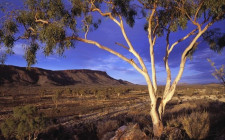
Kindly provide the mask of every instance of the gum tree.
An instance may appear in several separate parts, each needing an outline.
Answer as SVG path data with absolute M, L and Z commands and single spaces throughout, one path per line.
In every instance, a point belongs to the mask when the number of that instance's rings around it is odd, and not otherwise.
M 210 27 L 216 22 L 224 19 L 225 0 L 166 0 L 70 0 L 66 1 L 56 0 L 26 0 L 24 8 L 16 12 L 11 12 L 4 18 L 4 22 L 1 27 L 0 33 L 1 43 L 5 46 L 7 53 L 12 53 L 12 48 L 17 40 L 25 40 L 27 45 L 25 54 L 25 58 L 28 63 L 28 67 L 36 63 L 36 51 L 43 48 L 45 56 L 56 52 L 63 55 L 64 50 L 73 46 L 75 42 L 81 42 L 90 44 L 111 53 L 125 61 L 135 68 L 145 78 L 148 88 L 151 108 L 150 115 L 152 119 L 154 135 L 159 137 L 163 131 L 162 117 L 166 104 L 170 101 L 174 94 L 178 83 L 182 76 L 187 58 L 191 56 L 198 44 L 198 40 L 200 40 L 202 35 L 207 32 Z M 99 42 L 88 38 L 88 33 L 100 27 L 101 19 L 104 18 L 112 21 L 117 25 L 126 43 L 125 45 L 115 41 L 115 44 L 123 48 L 134 57 L 130 58 Z M 143 28 L 146 30 L 149 43 L 149 50 L 151 66 L 151 75 L 143 59 L 135 49 L 135 46 L 131 42 L 124 27 L 126 23 L 132 28 L 137 20 L 144 17 L 147 21 Z M 157 93 L 157 77 L 155 63 L 155 50 L 157 39 L 162 36 L 166 36 L 165 43 L 165 55 L 164 60 L 165 68 L 167 73 L 166 84 L 162 98 Z M 171 73 L 168 59 L 175 48 L 184 40 L 188 42 L 183 48 L 183 52 L 181 52 L 180 66 L 179 71 L 173 81 L 171 79 Z M 180 36 L 175 42 L 171 41 L 172 35 L 179 31 L 185 30 L 191 24 L 196 27 L 184 36 Z M 140 41 L 140 46 L 142 45 Z

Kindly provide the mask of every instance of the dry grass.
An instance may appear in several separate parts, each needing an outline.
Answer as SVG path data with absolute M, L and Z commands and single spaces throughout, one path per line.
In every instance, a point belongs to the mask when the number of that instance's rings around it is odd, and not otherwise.
M 109 121 L 98 122 L 97 125 L 97 134 L 98 138 L 102 139 L 105 133 L 106 134 L 108 132 L 110 132 L 115 131 L 118 127 L 119 129 L 119 122 L 116 120 L 107 120 Z
M 56 124 L 69 122 L 73 122 L 73 124 L 78 124 L 82 126 L 72 126 L 77 128 L 76 132 L 78 137 L 86 138 L 87 133 L 93 134 L 99 137 L 103 137 L 104 133 L 108 133 L 108 135 L 112 135 L 114 130 L 122 125 L 130 123 L 138 123 L 142 131 L 146 133 L 147 136 L 152 137 L 152 130 L 151 119 L 149 115 L 150 107 L 148 94 L 144 93 L 143 89 L 138 89 L 127 94 L 122 94 L 118 97 L 117 95 L 110 95 L 110 99 L 97 99 L 94 94 L 86 94 L 82 96 L 77 94 L 76 87 L 32 87 L 20 88 L 22 87 L 14 88 L 0 88 L 1 93 L 0 98 L 0 116 L 0 121 L 2 121 L 10 115 L 13 107 L 20 105 L 32 104 L 36 106 L 50 118 L 54 118 Z M 203 95 L 207 96 L 214 88 L 215 90 L 219 87 L 211 87 L 183 86 L 178 88 L 177 93 L 182 102 L 177 102 L 177 100 L 173 100 L 166 106 L 165 115 L 163 118 L 164 123 L 168 127 L 179 129 L 168 129 L 168 138 L 175 138 L 176 134 L 183 135 L 183 131 L 187 133 L 190 131 L 189 137 L 200 139 L 195 133 L 201 133 L 204 137 L 208 135 L 214 137 L 217 133 L 215 135 L 215 129 L 224 122 L 225 114 L 224 110 L 225 110 L 224 104 L 218 101 L 210 101 L 205 99 L 195 98 Z M 199 116 L 202 117 L 201 110 L 205 110 L 209 113 L 210 127 L 207 134 L 203 134 L 203 132 L 193 131 L 196 129 L 200 129 L 204 122 L 201 118 L 195 120 L 194 113 L 199 112 Z M 60 100 L 57 110 L 53 109 L 54 105 L 51 98 L 57 90 L 63 90 L 62 98 Z M 189 97 L 193 99 L 186 101 L 182 99 Z M 216 95 L 222 99 L 225 95 Z M 224 130 L 224 126 L 219 126 L 221 127 L 219 131 Z M 92 87 L 87 87 L 88 92 Z M 87 120 L 91 125 L 86 124 Z M 200 92 L 197 94 L 192 94 L 195 92 Z M 211 91 L 207 89 L 212 88 Z M 160 88 L 159 92 L 162 92 Z M 51 135 L 49 131 L 48 135 Z
M 204 139 L 208 134 L 210 126 L 210 122 L 208 112 L 202 111 L 204 112 L 194 112 L 189 115 L 185 116 L 180 119 L 182 119 L 182 123 L 183 127 L 188 135 L 191 139 L 199 139 L 197 140 Z

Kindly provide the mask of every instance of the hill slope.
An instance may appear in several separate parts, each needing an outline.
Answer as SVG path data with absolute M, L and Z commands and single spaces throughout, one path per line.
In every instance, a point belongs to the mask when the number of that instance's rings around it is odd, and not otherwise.
M 39 68 L 34 67 L 29 70 L 28 70 L 24 67 L 6 65 L 2 67 L 0 67 L 0 84 L 1 86 L 6 85 L 34 85 L 45 86 L 54 85 L 58 86 L 75 85 L 96 85 L 94 84 L 103 85 L 128 85 L 133 84 L 126 81 L 121 80 L 117 80 L 109 76 L 106 72 L 93 70 L 85 70 L 87 69 L 79 70 L 65 70 L 57 71 L 47 70 Z

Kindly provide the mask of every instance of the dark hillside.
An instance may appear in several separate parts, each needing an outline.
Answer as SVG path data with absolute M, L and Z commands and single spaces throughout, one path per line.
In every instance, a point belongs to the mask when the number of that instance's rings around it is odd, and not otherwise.
M 117 80 L 109 76 L 106 72 L 93 70 L 85 70 L 87 69 L 79 70 L 65 70 L 57 71 L 47 70 L 39 68 L 34 67 L 29 70 L 24 67 L 6 65 L 1 67 L 0 68 L 0 84 L 1 86 L 6 85 L 11 85 L 18 86 L 25 85 L 23 86 L 30 85 L 48 86 L 51 85 L 61 86 L 72 85 L 96 85 L 94 84 L 101 85 L 130 85 L 133 84 L 126 81 L 121 80 Z

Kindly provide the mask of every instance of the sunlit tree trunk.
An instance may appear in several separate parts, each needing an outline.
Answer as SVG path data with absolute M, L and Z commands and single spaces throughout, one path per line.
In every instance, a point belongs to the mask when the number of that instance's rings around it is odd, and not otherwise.
M 151 108 L 150 115 L 152 120 L 153 126 L 153 130 L 154 136 L 159 137 L 160 137 L 163 131 L 163 124 L 161 119 L 160 119 L 162 114 L 159 113 L 157 107 L 158 106 L 153 106 L 153 108 Z
M 148 74 L 146 73 L 147 74 L 143 76 L 145 77 L 147 83 L 148 89 L 150 100 L 150 114 L 152 121 L 153 126 L 153 130 L 154 136 L 159 137 L 160 137 L 163 131 L 163 125 L 161 117 L 162 119 L 162 113 L 159 113 L 159 109 L 161 102 L 161 98 L 156 99 L 156 94 L 150 79 Z

